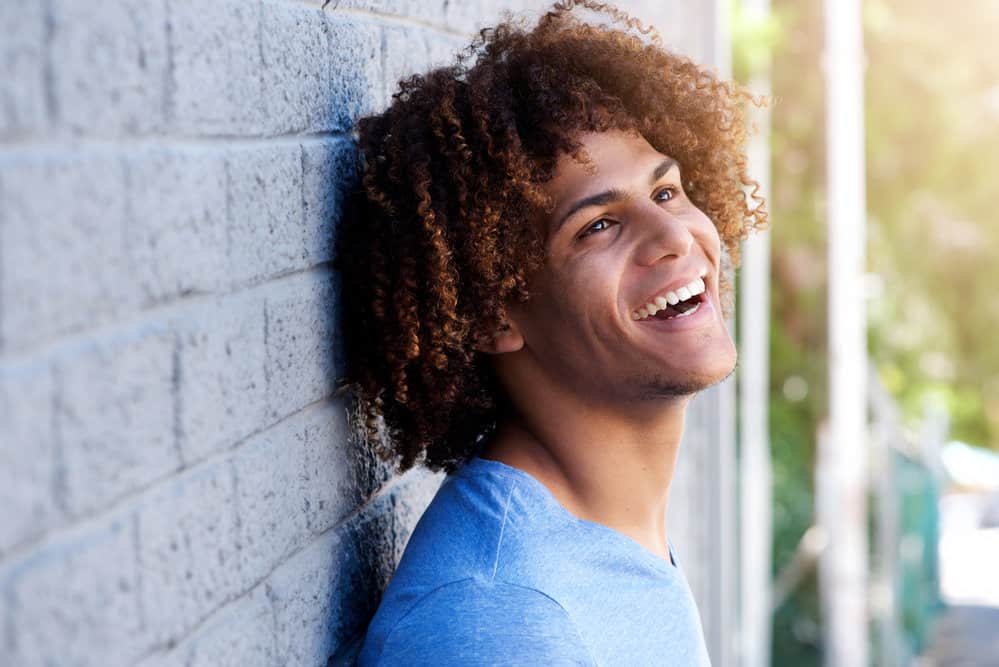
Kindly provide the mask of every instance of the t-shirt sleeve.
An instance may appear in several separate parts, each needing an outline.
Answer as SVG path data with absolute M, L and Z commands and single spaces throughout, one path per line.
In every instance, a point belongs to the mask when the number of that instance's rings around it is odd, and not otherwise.
M 465 665 L 595 665 L 569 615 L 556 601 L 534 589 L 510 584 L 471 579 L 467 579 L 446 585 L 426 595 L 396 625 L 389 633 L 375 665 L 431 665 L 440 666 Z

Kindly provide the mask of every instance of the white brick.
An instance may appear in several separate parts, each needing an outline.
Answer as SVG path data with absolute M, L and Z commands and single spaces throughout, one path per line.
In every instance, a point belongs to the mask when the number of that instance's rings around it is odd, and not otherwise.
M 548 2 L 540 3 L 535 0 L 508 0 L 501 4 L 491 0 L 467 0 L 463 2 L 445 2 L 445 20 L 447 25 L 453 29 L 472 34 L 485 27 L 491 27 L 503 20 L 503 11 L 508 10 L 517 18 L 524 17 L 525 30 L 532 29 L 543 14 L 552 4 Z M 574 9 L 573 14 L 584 16 L 580 9 Z M 623 0 L 623 4 L 629 0 Z
M 312 534 L 323 532 L 361 502 L 364 489 L 346 462 L 348 454 L 341 445 L 343 434 L 343 410 L 324 404 L 299 414 L 252 438 L 233 452 L 232 458 L 237 490 L 237 502 L 240 521 L 240 567 L 246 580 L 257 581 L 306 542 Z
M 51 368 L 45 360 L 19 364 L 5 364 L 0 367 L 0 503 L 4 517 L 0 524 L 0 555 L 21 542 L 38 536 L 51 524 L 58 513 L 54 500 L 55 454 L 52 424 L 53 386 Z
M 285 563 L 272 574 L 267 583 L 274 607 L 280 664 L 295 665 L 321 664 L 329 656 L 334 656 L 333 664 L 349 664 L 359 645 L 358 641 L 374 611 L 381 594 L 392 575 L 416 522 L 444 477 L 417 469 L 407 473 L 391 492 L 379 497 L 349 522 L 324 535 Z
M 178 131 L 189 134 L 253 134 L 265 126 L 264 116 L 260 35 L 260 0 L 218 0 L 208 3 L 198 0 L 168 0 L 170 39 L 173 49 L 173 91 L 172 104 L 173 124 Z
M 339 401 L 320 405 L 304 413 L 297 440 L 302 449 L 300 474 L 301 492 L 307 524 L 313 534 L 322 533 L 341 521 L 345 515 L 364 502 L 386 479 L 383 470 L 374 465 L 369 457 L 360 455 L 358 449 L 347 441 L 347 417 L 343 404 Z
M 458 52 L 463 50 L 468 45 L 469 40 L 456 37 L 446 36 L 436 36 L 427 40 L 428 51 L 427 69 L 455 65 Z
M 234 0 L 207 5 L 189 0 L 168 0 L 172 31 L 175 92 L 172 99 L 174 126 L 184 134 L 269 135 L 302 132 L 347 131 L 358 116 L 377 110 L 385 101 L 370 92 L 382 86 L 379 26 L 375 22 L 351 19 L 281 2 L 238 2 Z
M 42 552 L 34 553 L 9 567 L 0 576 L 0 587 L 14 604 L 8 621 L 12 643 L 7 646 L 14 656 L 8 664 L 29 667 L 35 665 L 91 665 L 110 666 L 130 664 L 144 647 L 144 617 L 138 594 L 140 576 L 135 563 L 134 525 L 129 516 L 113 516 L 99 526 L 46 545 Z
M 142 499 L 139 509 L 139 556 L 142 575 L 141 592 L 151 638 L 157 643 L 173 643 L 181 638 L 212 612 L 249 587 L 242 579 L 238 566 L 239 528 L 235 507 L 233 477 L 227 461 L 218 461 L 186 473 Z
M 268 134 L 281 134 L 297 132 L 315 133 L 332 129 L 334 117 L 332 100 L 331 59 L 328 24 L 322 12 L 286 2 L 274 3 L 268 2 L 263 5 L 261 34 L 262 38 L 261 50 L 263 65 L 264 106 Z
M 240 569 L 245 580 L 252 582 L 259 580 L 315 535 L 325 532 L 363 502 L 385 478 L 384 474 L 376 480 L 370 472 L 385 473 L 344 444 L 346 427 L 344 407 L 339 402 L 319 405 L 297 414 L 249 440 L 233 452 L 232 457 L 240 522 Z
M 399 90 L 399 81 L 415 73 L 424 73 L 430 58 L 430 49 L 427 38 L 436 36 L 425 29 L 409 26 L 387 25 L 383 27 L 383 46 L 386 62 L 381 94 L 385 105 L 389 104 L 392 95 Z
M 303 466 L 303 436 L 298 420 L 288 420 L 252 438 L 234 452 L 232 462 L 237 488 L 236 502 L 240 519 L 239 540 L 241 547 L 239 554 L 240 569 L 245 580 L 252 582 L 260 580 L 281 561 L 304 544 L 308 536 L 307 520 L 301 473 Z
M 44 85 L 44 48 L 45 44 L 44 5 L 34 0 L 6 0 L 0 4 L 0 32 L 3 36 L 0 46 L 0 65 L 3 75 L 0 85 L 0 138 L 24 136 L 42 131 L 47 124 L 47 115 Z
M 174 427 L 174 335 L 162 328 L 149 328 L 66 350 L 55 363 L 58 380 L 56 426 L 62 457 L 61 473 L 65 486 L 65 504 L 71 513 L 78 514 L 103 506 L 120 496 L 168 474 L 180 466 Z
M 173 323 L 180 335 L 179 392 L 179 421 L 182 457 L 188 465 L 212 453 L 233 445 L 263 426 L 265 419 L 266 384 L 264 335 L 265 331 L 263 296 L 252 290 L 211 300 L 181 312 Z
M 324 663 L 332 652 L 336 639 L 335 628 L 343 611 L 335 606 L 336 593 L 342 586 L 340 579 L 352 573 L 350 558 L 357 558 L 337 535 L 331 532 L 311 544 L 273 573 L 265 585 L 272 602 L 275 616 L 277 664 L 289 667 L 294 665 L 311 666 Z M 363 603 L 361 599 L 353 598 L 355 603 Z M 370 602 L 364 608 L 372 611 Z
M 164 0 L 94 0 L 84 3 L 73 0 L 53 0 L 51 44 L 52 74 L 57 120 L 75 132 L 98 133 L 145 133 L 162 129 L 164 122 L 164 110 L 167 91 L 168 59 Z
M 329 102 L 333 116 L 330 128 L 337 131 L 347 131 L 359 116 L 366 115 L 384 107 L 386 100 L 379 97 L 375 92 L 381 88 L 383 78 L 382 65 L 381 33 L 377 23 L 349 20 L 333 15 L 329 20 L 330 41 L 331 77 L 333 84 L 333 93 Z
M 214 614 L 201 627 L 166 654 L 156 654 L 141 662 L 139 667 L 269 667 L 278 664 L 275 659 L 275 637 L 274 620 L 271 605 L 263 585 L 255 589 Z
M 228 251 L 226 223 L 226 178 L 223 154 L 215 150 L 158 147 L 131 154 L 126 158 L 129 222 L 126 228 L 126 240 L 135 270 L 135 277 L 146 304 L 159 302 L 180 295 L 218 291 L 228 283 L 226 260 Z
M 552 3 L 533 0 L 512 0 L 501 4 L 491 0 L 465 0 L 461 2 L 450 0 L 335 0 L 330 7 L 371 11 L 420 21 L 436 28 L 432 41 L 438 44 L 444 43 L 456 32 L 467 37 L 457 39 L 467 44 L 482 28 L 494 26 L 504 19 L 504 12 L 511 11 L 516 21 L 522 16 L 524 29 L 531 30 Z M 614 5 L 646 24 L 653 24 L 659 31 L 665 43 L 693 56 L 701 62 L 710 61 L 712 56 L 702 48 L 708 46 L 715 29 L 703 3 L 655 0 L 618 0 Z M 576 7 L 571 13 L 590 23 L 610 23 L 605 14 L 597 14 Z M 636 33 L 615 22 L 611 27 Z M 309 0 L 311 4 L 322 5 L 322 0 Z
M 357 184 L 358 155 L 355 143 L 345 140 L 324 140 L 320 142 L 307 142 L 302 144 L 303 166 L 303 193 L 305 236 L 305 248 L 308 264 L 312 265 L 331 260 L 334 254 L 337 225 L 348 189 Z
M 268 667 L 275 664 L 275 641 L 273 612 L 265 591 L 261 586 L 220 613 L 198 632 L 191 647 L 190 656 L 186 663 L 187 667 Z
M 296 143 L 235 148 L 227 154 L 227 170 L 229 182 L 229 214 L 228 224 L 230 243 L 229 271 L 234 282 L 252 281 L 306 267 L 307 257 L 302 202 L 302 166 L 301 149 Z
M 12 349 L 26 348 L 58 334 L 91 326 L 136 308 L 138 292 L 130 278 L 131 272 L 124 241 L 124 184 L 121 162 L 111 153 L 70 153 L 57 158 L 50 155 L 0 157 L 0 282 L 0 301 L 3 305 L 0 340 Z
M 291 276 L 273 287 L 266 300 L 267 338 L 268 414 L 275 420 L 331 395 L 334 391 L 335 375 L 333 345 L 335 333 L 332 272 L 328 270 L 317 270 Z
M 457 31 L 471 35 L 481 27 L 492 26 L 501 19 L 501 10 L 508 9 L 518 15 L 528 13 L 528 25 L 532 28 L 543 11 L 552 3 L 545 2 L 540 5 L 536 0 L 509 0 L 500 4 L 492 0 L 466 0 L 459 2 L 451 0 L 333 0 L 337 8 L 366 10 L 419 20 L 450 31 Z
M 170 0 L 175 90 L 172 107 L 175 127 L 185 134 L 268 135 L 302 132 L 347 131 L 358 116 L 375 110 L 385 101 L 370 92 L 381 85 L 380 33 L 377 23 L 344 18 L 281 2 L 228 2 L 205 5 L 187 0 Z
M 386 105 L 391 100 L 391 96 L 399 90 L 399 81 L 409 78 L 413 74 L 424 74 L 437 67 L 454 64 L 456 52 L 466 46 L 469 40 L 443 35 L 437 31 L 411 26 L 387 25 L 383 28 L 384 38 L 384 47 L 386 62 L 382 96 Z

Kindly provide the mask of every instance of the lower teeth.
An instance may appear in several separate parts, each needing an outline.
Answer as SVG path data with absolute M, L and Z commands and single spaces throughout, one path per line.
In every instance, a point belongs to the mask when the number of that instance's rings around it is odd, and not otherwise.
M 648 319 L 654 319 L 662 321 L 688 316 L 697 311 L 702 302 L 692 299 L 684 302 L 680 302 L 680 304 L 663 309 L 652 315 L 648 316 Z
M 674 318 L 679 318 L 689 316 L 698 310 L 700 304 L 698 303 L 688 310 L 680 314 L 674 316 Z

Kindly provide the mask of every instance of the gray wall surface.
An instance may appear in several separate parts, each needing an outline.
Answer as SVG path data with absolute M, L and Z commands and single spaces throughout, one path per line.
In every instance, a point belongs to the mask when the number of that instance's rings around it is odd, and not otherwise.
M 335 226 L 354 153 L 348 130 L 357 115 L 384 108 L 400 76 L 445 62 L 479 27 L 494 23 L 501 9 L 546 8 L 538 2 L 374 0 L 306 1 L 276 0 L 5 0 L 0 6 L 0 434 L 0 665 L 316 665 L 349 662 L 417 519 L 443 478 L 417 469 L 395 479 L 351 437 L 345 405 L 331 396 L 339 360 L 334 313 L 338 286 L 330 262 Z M 667 43 L 708 63 L 716 59 L 714 7 L 676 1 L 619 3 L 658 24 Z M 724 387 L 697 399 L 703 407 L 689 424 L 696 438 L 688 483 L 674 493 L 673 515 L 715 494 L 706 452 L 717 452 L 717 425 L 727 400 Z M 710 573 L 699 571 L 707 541 L 679 523 L 671 532 L 702 605 L 711 605 Z

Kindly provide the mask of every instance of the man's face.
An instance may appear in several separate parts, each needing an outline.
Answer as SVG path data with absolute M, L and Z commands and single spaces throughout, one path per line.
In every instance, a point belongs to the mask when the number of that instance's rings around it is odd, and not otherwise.
M 734 370 L 737 354 L 721 313 L 718 291 L 721 244 L 714 224 L 682 193 L 680 167 L 636 134 L 613 131 L 583 134 L 580 138 L 597 171 L 592 174 L 569 156 L 563 156 L 546 190 L 557 204 L 552 214 L 537 222 L 544 228 L 546 263 L 531 279 L 531 301 L 508 311 L 534 364 L 556 384 L 590 401 L 615 403 L 688 396 L 722 380 Z M 704 293 L 679 307 L 697 304 L 695 309 L 670 319 L 659 319 L 679 312 L 670 308 L 647 318 L 645 305 L 661 297 L 660 305 L 685 296 L 679 289 L 700 277 L 705 285 Z

